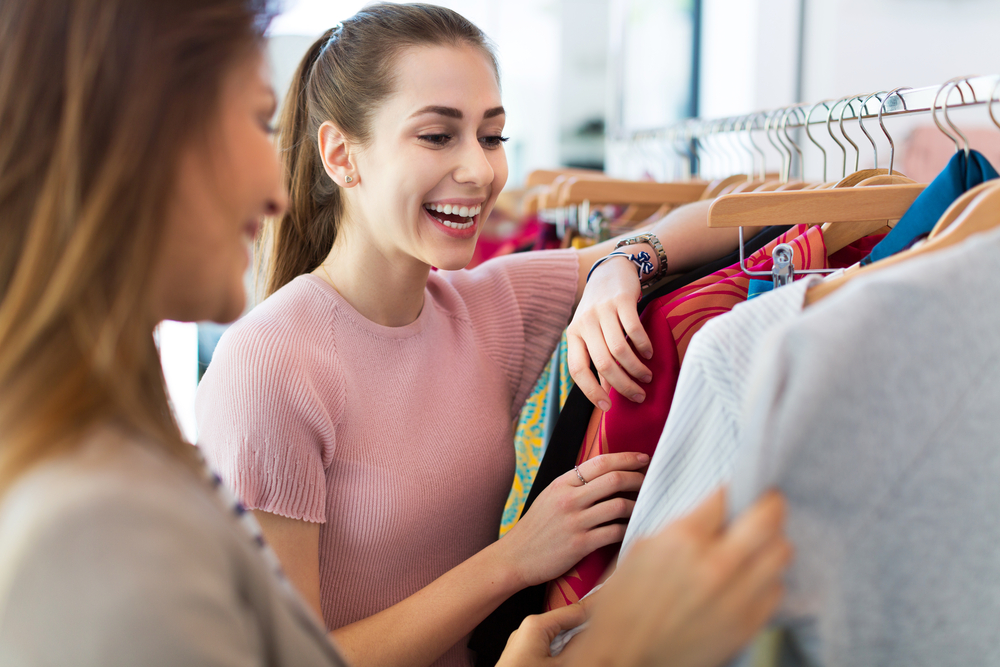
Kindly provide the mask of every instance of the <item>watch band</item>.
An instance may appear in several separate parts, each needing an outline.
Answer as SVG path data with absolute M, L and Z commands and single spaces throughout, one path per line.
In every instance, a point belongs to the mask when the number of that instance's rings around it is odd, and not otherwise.
M 618 242 L 615 247 L 616 251 L 626 246 L 640 244 L 647 244 L 651 246 L 656 253 L 659 265 L 655 274 L 641 276 L 641 281 L 648 283 L 652 283 L 667 273 L 668 263 L 666 254 L 658 238 L 653 233 L 644 233 L 631 237 L 625 238 Z

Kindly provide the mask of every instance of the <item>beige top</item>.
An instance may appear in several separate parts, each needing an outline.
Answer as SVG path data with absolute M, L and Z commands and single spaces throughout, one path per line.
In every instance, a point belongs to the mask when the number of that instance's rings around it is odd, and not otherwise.
M 345 665 L 306 605 L 276 577 L 250 535 L 207 484 L 159 451 L 106 430 L 74 454 L 40 466 L 21 479 L 0 502 L 0 666 L 42 665 L 84 667 L 207 665 L 234 667 L 265 665 L 336 666 Z

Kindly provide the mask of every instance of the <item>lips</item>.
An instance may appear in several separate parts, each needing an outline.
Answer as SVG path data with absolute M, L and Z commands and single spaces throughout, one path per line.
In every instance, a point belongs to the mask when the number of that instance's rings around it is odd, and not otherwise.
M 463 230 L 470 229 L 475 223 L 476 217 L 481 213 L 482 205 L 478 204 L 473 206 L 445 204 L 427 204 L 423 207 L 432 217 L 446 227 L 456 230 Z

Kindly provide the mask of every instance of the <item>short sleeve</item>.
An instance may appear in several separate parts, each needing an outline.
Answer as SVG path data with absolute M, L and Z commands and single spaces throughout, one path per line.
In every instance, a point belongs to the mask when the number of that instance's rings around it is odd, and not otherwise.
M 519 253 L 492 259 L 471 270 L 454 272 L 442 272 L 443 277 L 457 290 L 467 307 L 474 331 L 485 350 L 501 367 L 509 378 L 512 397 L 511 416 L 516 417 L 553 353 L 572 315 L 579 279 L 579 260 L 575 249 Z
M 207 461 L 247 508 L 266 511 L 290 518 L 323 523 L 326 517 L 326 468 L 330 465 L 335 447 L 335 427 L 344 406 L 343 379 L 337 363 L 335 347 L 328 328 L 264 311 L 236 324 L 223 336 L 200 386 L 196 403 L 200 445 Z

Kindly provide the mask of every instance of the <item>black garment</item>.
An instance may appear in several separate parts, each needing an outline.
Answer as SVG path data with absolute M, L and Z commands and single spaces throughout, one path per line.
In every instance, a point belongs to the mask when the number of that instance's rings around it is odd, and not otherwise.
M 579 387 L 574 384 L 559 415 L 555 428 L 522 509 L 521 516 L 529 509 L 535 499 L 551 482 L 574 466 L 590 420 L 594 407 Z M 504 602 L 473 630 L 468 647 L 477 653 L 476 667 L 493 667 L 499 659 L 510 635 L 528 615 L 542 613 L 547 583 L 523 589 Z M 640 313 L 652 302 L 695 281 L 739 262 L 739 250 L 667 282 L 643 298 L 637 305 Z M 772 226 L 764 229 L 746 243 L 745 255 L 748 256 L 787 231 L 788 226 Z

